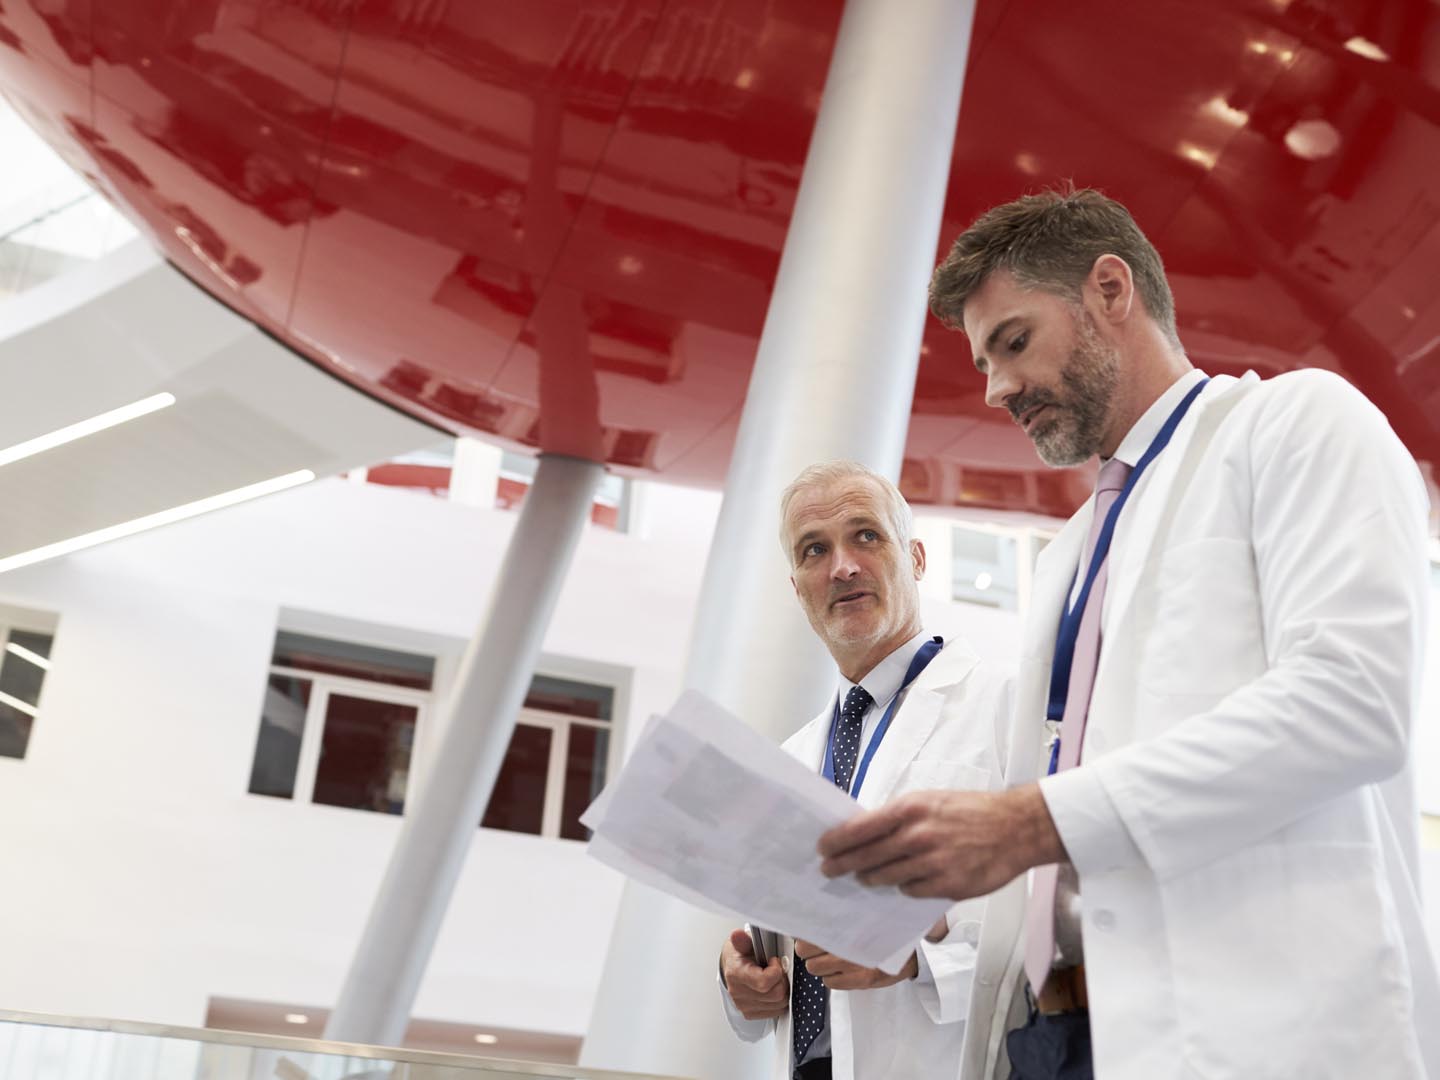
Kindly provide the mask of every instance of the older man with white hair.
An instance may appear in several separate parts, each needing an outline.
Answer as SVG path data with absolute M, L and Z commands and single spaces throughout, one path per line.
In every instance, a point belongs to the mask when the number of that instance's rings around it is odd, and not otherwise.
M 924 545 L 914 538 L 911 511 L 892 482 L 862 465 L 839 460 L 809 467 L 783 492 L 781 541 L 791 565 L 791 585 L 816 634 L 824 641 L 837 666 L 836 692 L 825 709 L 785 743 L 785 749 L 870 808 L 908 790 L 939 788 L 999 790 L 1009 714 L 1009 683 L 960 640 L 943 641 L 924 632 L 917 585 L 926 570 Z M 983 899 L 958 904 L 934 926 L 896 976 L 847 961 L 804 941 L 785 939 L 764 965 L 757 962 L 748 932 L 738 928 L 724 945 L 721 958 L 724 1003 L 736 1034 L 750 1042 L 775 1033 L 775 1080 L 830 1078 L 876 1080 L 958 1075 L 967 1031 L 986 1038 L 991 1024 L 969 1017 L 970 993 Z

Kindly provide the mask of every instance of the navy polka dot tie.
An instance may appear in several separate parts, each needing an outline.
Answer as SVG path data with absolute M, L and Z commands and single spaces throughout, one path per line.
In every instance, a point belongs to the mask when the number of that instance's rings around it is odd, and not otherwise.
M 794 985 L 792 996 L 792 1064 L 798 1066 L 826 1023 L 828 1008 L 828 992 L 820 978 L 810 974 L 797 955 L 792 962 Z M 862 729 L 862 718 L 873 702 L 872 696 L 859 685 L 850 689 L 841 708 L 834 736 L 833 763 L 835 784 L 848 793 L 856 765 Z

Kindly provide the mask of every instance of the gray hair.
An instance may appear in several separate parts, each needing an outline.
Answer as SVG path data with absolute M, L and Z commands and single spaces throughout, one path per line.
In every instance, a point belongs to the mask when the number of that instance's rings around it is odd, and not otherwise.
M 882 501 L 901 547 L 908 550 L 913 539 L 914 529 L 913 515 L 910 507 L 896 486 L 885 476 L 858 462 L 842 459 L 818 463 L 805 468 L 782 492 L 780 500 L 780 542 L 789 562 L 794 562 L 787 534 L 788 512 L 795 497 L 805 490 L 843 480 L 861 478 L 870 480 L 880 489 Z

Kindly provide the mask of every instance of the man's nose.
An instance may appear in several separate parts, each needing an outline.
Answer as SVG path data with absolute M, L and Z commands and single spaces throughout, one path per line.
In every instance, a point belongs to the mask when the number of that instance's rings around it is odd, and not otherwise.
M 832 557 L 831 568 L 831 576 L 833 580 L 849 580 L 858 574 L 859 566 L 852 553 L 845 545 L 835 547 Z
M 1010 399 L 1016 396 L 1020 389 L 1019 382 L 1008 371 L 998 371 L 993 367 L 988 371 L 985 398 L 986 405 L 993 408 L 1002 408 L 1007 406 Z

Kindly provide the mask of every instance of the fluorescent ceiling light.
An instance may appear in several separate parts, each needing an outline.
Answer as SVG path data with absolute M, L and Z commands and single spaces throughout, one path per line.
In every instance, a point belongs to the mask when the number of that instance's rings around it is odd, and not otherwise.
M 311 470 L 304 469 L 125 522 L 0 559 L 0 573 L 39 562 L 232 505 L 312 481 L 316 476 Z
M 497 1035 L 486 1033 L 478 1033 L 474 1035 L 474 1042 L 483 1045 L 493 1045 L 498 1043 L 499 1039 Z
M 10 706 L 32 717 L 37 716 L 37 711 L 36 707 L 22 700 L 4 692 L 0 692 L 0 703 Z
M 112 427 L 169 406 L 175 403 L 175 396 L 167 392 L 154 395 L 12 446 L 0 451 L 0 467 Z
M 285 1014 L 284 1020 L 290 1024 L 301 1025 L 309 1023 L 309 1018 L 307 1014 L 293 1012 Z
M 50 664 L 47 658 L 24 647 L 12 642 L 5 647 L 7 651 L 45 670 L 49 670 Z

